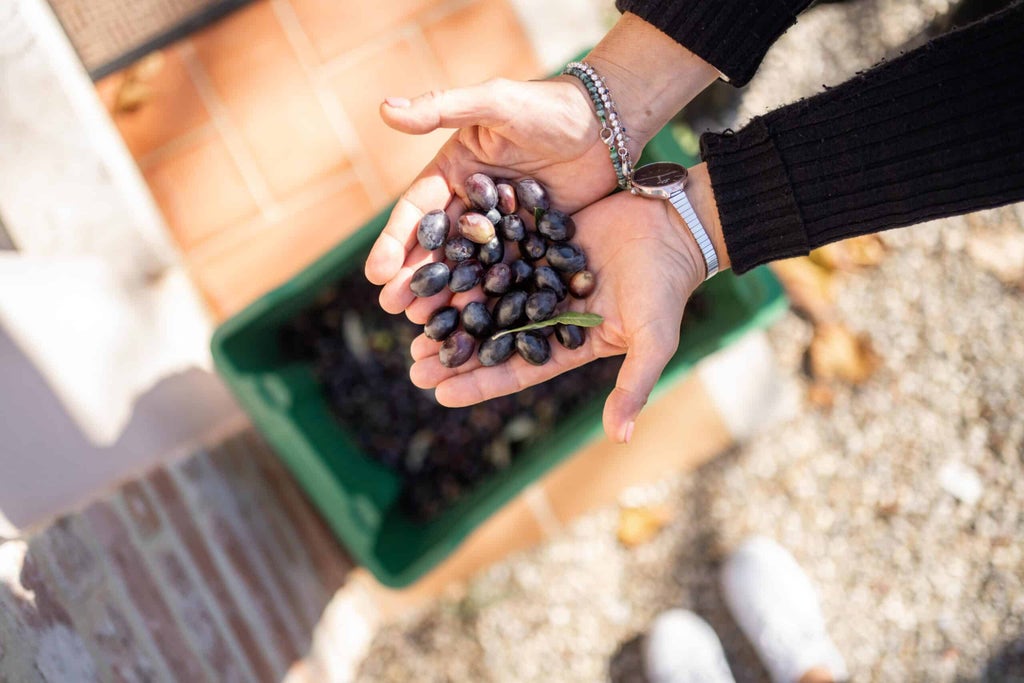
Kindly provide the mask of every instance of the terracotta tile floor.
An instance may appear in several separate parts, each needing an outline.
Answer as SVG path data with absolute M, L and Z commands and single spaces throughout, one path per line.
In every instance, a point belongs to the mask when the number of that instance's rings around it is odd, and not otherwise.
M 389 130 L 378 119 L 378 103 L 387 95 L 412 96 L 433 88 L 473 83 L 494 76 L 529 78 L 540 76 L 540 68 L 523 30 L 507 0 L 390 0 L 381 4 L 331 0 L 260 0 L 169 48 L 142 66 L 109 76 L 96 86 L 146 179 L 174 237 L 216 316 L 223 320 L 303 268 L 393 200 L 440 147 L 448 132 L 413 138 Z M 142 93 L 130 111 L 115 104 L 126 100 L 126 83 Z

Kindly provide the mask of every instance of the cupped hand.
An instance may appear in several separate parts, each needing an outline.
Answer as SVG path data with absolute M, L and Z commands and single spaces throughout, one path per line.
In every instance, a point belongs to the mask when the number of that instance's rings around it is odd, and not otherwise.
M 554 205 L 571 213 L 608 194 L 617 185 L 607 146 L 600 140 L 598 123 L 587 95 L 572 78 L 565 76 L 546 81 L 524 82 L 496 79 L 477 86 L 427 93 L 411 101 L 391 98 L 381 104 L 380 115 L 389 126 L 406 133 L 421 134 L 440 128 L 459 128 L 399 200 L 365 264 L 365 274 L 372 283 L 385 285 L 380 296 L 381 307 L 394 314 L 403 311 L 414 301 L 408 284 L 415 269 L 433 257 L 416 244 L 416 227 L 421 217 L 428 211 L 450 207 L 453 215 L 462 211 L 458 198 L 465 199 L 464 180 L 473 173 L 482 172 L 495 177 L 534 177 L 546 187 Z
M 672 215 L 669 203 L 620 193 L 592 204 L 575 215 L 577 243 L 588 256 L 588 269 L 595 274 L 597 285 L 589 299 L 571 301 L 570 310 L 593 312 L 605 317 L 601 325 L 587 330 L 584 346 L 574 350 L 565 349 L 552 338 L 551 360 L 542 366 L 531 365 L 516 354 L 504 364 L 483 368 L 475 357 L 457 369 L 444 368 L 438 359 L 440 344 L 421 335 L 412 344 L 413 365 L 409 374 L 416 386 L 435 389 L 438 402 L 449 407 L 464 406 L 521 390 L 596 359 L 626 353 L 615 387 L 606 401 L 603 418 L 605 432 L 615 441 L 628 442 L 638 416 L 661 373 L 678 346 L 680 326 L 686 302 L 703 278 L 705 266 L 695 242 Z

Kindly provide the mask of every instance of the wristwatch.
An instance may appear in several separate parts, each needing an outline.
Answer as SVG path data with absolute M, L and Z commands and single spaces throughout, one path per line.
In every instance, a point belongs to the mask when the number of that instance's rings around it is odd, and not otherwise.
M 706 264 L 706 280 L 716 274 L 719 269 L 719 261 L 712 242 L 693 209 L 685 192 L 688 176 L 686 168 L 679 164 L 668 162 L 655 162 L 640 167 L 634 170 L 632 175 L 631 193 L 645 197 L 668 200 L 683 219 L 684 223 L 696 241 Z

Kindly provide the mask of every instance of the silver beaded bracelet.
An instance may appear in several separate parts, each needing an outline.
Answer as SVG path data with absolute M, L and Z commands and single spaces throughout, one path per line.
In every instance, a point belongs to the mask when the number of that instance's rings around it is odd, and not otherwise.
M 602 141 L 609 147 L 609 155 L 616 173 L 619 187 L 623 189 L 630 189 L 632 173 L 632 164 L 627 144 L 630 139 L 620 120 L 611 94 L 600 75 L 587 62 L 575 61 L 567 64 L 562 73 L 574 76 L 582 82 L 591 98 L 602 127 L 599 133 Z

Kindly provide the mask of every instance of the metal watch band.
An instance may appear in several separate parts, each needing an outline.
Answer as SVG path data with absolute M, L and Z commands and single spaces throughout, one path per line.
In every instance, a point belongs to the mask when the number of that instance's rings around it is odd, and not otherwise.
M 669 196 L 669 201 L 679 214 L 696 241 L 706 263 L 706 275 L 705 280 L 709 279 L 719 271 L 719 259 L 709 236 L 700 222 L 687 197 L 685 190 L 679 189 Z

